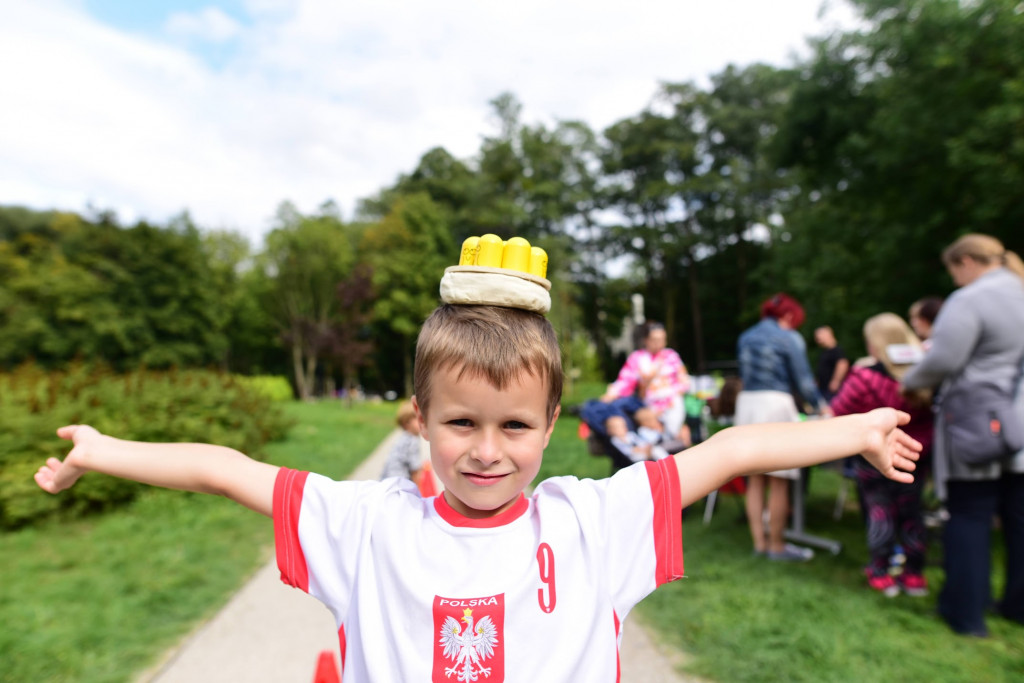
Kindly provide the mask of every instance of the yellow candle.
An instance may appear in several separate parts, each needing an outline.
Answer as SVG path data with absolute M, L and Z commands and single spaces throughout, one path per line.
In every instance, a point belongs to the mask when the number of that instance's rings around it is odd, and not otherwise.
M 510 269 L 525 272 L 529 272 L 531 249 L 529 242 L 523 238 L 517 237 L 512 237 L 506 243 L 504 249 L 501 267 L 506 269 Z
M 541 248 L 533 246 L 530 251 L 529 267 L 528 272 L 533 275 L 543 278 L 546 278 L 548 262 L 548 257 L 545 251 Z
M 503 241 L 497 236 L 493 234 L 486 234 L 480 237 L 479 246 L 479 250 L 477 256 L 476 265 L 491 267 L 501 267 L 503 247 Z
M 468 237 L 463 243 L 459 263 L 460 266 L 469 266 L 476 265 L 478 253 L 480 248 L 480 237 Z

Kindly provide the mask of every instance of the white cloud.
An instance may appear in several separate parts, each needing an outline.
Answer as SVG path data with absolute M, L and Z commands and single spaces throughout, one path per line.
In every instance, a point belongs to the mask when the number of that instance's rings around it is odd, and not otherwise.
M 765 61 L 780 64 L 822 25 L 816 19 L 817 0 L 642 1 L 629 4 L 575 0 L 505 4 L 439 0 L 429 3 L 247 0 L 249 16 L 237 21 L 215 7 L 166 19 L 166 39 L 121 32 L 86 15 L 73 0 L 38 0 L 8 8 L 0 25 L 0 81 L 5 84 L 6 104 L 0 111 L 0 202 L 81 210 L 87 202 L 120 210 L 123 218 L 161 221 L 187 207 L 201 226 L 238 228 L 255 238 L 264 232 L 278 202 L 289 198 L 306 211 L 333 197 L 350 216 L 357 199 L 374 193 L 414 166 L 422 152 L 439 145 L 464 158 L 477 151 L 481 135 L 492 132 L 487 101 L 507 89 L 524 102 L 524 120 L 582 119 L 598 130 L 645 107 L 660 81 L 699 80 L 731 63 Z M 181 36 L 232 43 L 214 67 Z
M 216 43 L 225 42 L 239 35 L 242 29 L 241 25 L 234 19 L 216 7 L 206 7 L 194 13 L 177 12 L 170 15 L 165 24 L 166 31 L 172 35 L 199 39 Z

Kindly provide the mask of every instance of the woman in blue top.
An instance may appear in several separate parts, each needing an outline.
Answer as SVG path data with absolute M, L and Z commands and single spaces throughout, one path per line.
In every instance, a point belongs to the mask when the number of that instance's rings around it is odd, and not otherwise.
M 738 343 L 739 366 L 743 389 L 737 398 L 735 421 L 738 425 L 799 420 L 799 411 L 790 390 L 794 387 L 805 401 L 821 413 L 828 409 L 818 390 L 806 356 L 806 347 L 796 330 L 803 323 L 805 316 L 802 306 L 790 296 L 780 293 L 765 301 L 761 307 L 762 320 L 741 334 Z M 756 554 L 783 561 L 801 561 L 809 559 L 809 554 L 784 543 L 783 534 L 789 512 L 789 481 L 799 477 L 799 470 L 784 470 L 748 477 L 746 512 Z M 766 499 L 769 516 L 768 533 L 766 538 L 763 517 Z

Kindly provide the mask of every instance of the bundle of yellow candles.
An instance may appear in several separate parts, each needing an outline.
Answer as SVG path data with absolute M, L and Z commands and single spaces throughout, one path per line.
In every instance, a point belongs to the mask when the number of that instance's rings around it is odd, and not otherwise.
M 528 241 L 519 237 L 513 237 L 505 241 L 493 234 L 487 234 L 468 238 L 463 242 L 459 264 L 446 269 L 440 285 L 441 299 L 450 304 L 507 306 L 546 314 L 550 309 L 551 304 L 549 292 L 551 284 L 546 278 L 548 259 L 546 252 L 538 247 L 532 247 Z
M 533 246 L 525 239 L 520 237 L 513 237 L 506 241 L 493 234 L 485 234 L 479 237 L 469 237 L 463 242 L 459 266 L 482 266 L 509 269 L 528 273 L 541 278 L 546 278 L 548 256 L 542 248 Z

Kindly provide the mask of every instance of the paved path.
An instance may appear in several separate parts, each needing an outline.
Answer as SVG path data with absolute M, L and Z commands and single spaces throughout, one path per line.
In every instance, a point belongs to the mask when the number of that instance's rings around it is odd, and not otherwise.
M 275 560 L 271 557 L 222 610 L 166 655 L 163 661 L 137 678 L 138 683 L 308 683 L 313 681 L 318 655 L 323 650 L 332 650 L 337 661 L 338 641 L 333 619 L 323 605 L 303 592 L 281 583 Z M 684 683 L 688 680 L 675 673 L 672 663 L 682 658 L 660 646 L 634 618 L 626 622 L 621 653 L 623 683 Z M 400 432 L 395 431 L 379 445 L 374 452 L 352 475 L 352 479 L 376 479 L 391 442 Z

